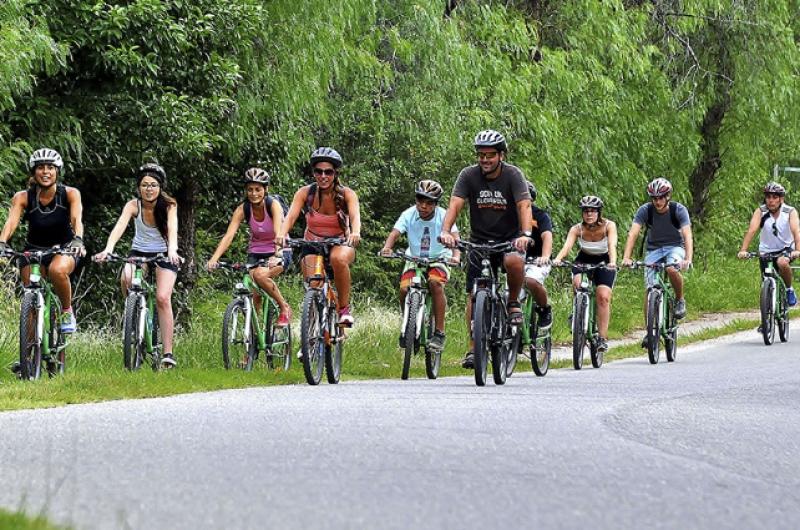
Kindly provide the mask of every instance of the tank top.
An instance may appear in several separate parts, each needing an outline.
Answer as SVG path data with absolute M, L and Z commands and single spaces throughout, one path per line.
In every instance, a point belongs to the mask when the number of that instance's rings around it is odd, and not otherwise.
M 141 252 L 154 253 L 163 253 L 167 252 L 167 244 L 157 227 L 147 225 L 143 219 L 143 208 L 140 200 L 137 199 L 138 213 L 135 219 L 135 233 L 131 249 Z
M 66 186 L 57 183 L 55 197 L 46 205 L 39 203 L 39 191 L 37 186 L 32 186 L 28 191 L 28 202 L 24 217 L 28 222 L 28 232 L 26 242 L 26 248 L 47 248 L 66 245 L 74 238 L 74 232 L 71 223 Z
M 304 237 L 310 240 L 319 240 L 324 238 L 341 237 L 345 237 L 346 233 L 341 227 L 338 214 L 325 214 L 313 209 L 313 202 L 307 210 L 305 215 L 306 221 L 306 229 Z M 349 224 L 349 217 L 345 222 Z
M 263 204 L 264 208 L 264 219 L 260 222 L 256 220 L 255 214 L 255 210 L 251 205 L 250 209 L 250 217 L 248 221 L 250 232 L 250 237 L 248 249 L 249 253 L 275 253 L 275 232 L 272 218 L 266 207 L 266 200 Z
M 595 241 L 588 241 L 583 239 L 583 223 L 581 223 L 580 233 L 578 240 L 581 252 L 588 255 L 596 256 L 608 254 L 609 248 L 607 230 L 607 222 L 604 226 L 604 236 L 601 240 Z
M 768 210 L 764 204 L 760 207 L 762 214 L 765 218 L 760 235 L 759 251 L 763 253 L 776 252 L 789 248 L 794 249 L 794 240 L 789 223 L 790 214 L 795 209 L 791 206 L 783 204 L 780 209 L 778 217 L 774 217 Z

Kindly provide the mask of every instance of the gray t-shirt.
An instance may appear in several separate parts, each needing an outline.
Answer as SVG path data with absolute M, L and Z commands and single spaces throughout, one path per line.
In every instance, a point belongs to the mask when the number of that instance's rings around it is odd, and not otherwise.
M 527 183 L 523 173 L 518 167 L 503 163 L 500 175 L 494 180 L 486 179 L 481 173 L 480 166 L 475 165 L 464 168 L 459 175 L 453 189 L 452 195 L 463 199 L 469 203 L 471 230 L 471 240 L 476 241 L 510 241 L 520 235 L 519 218 L 516 203 L 522 200 L 530 200 Z
M 673 225 L 669 209 L 664 214 L 659 214 L 652 203 L 648 203 L 641 206 L 637 211 L 632 222 L 646 227 L 648 215 L 648 209 L 652 209 L 652 226 L 648 227 L 647 240 L 647 250 L 649 251 L 665 247 L 684 247 L 683 237 L 679 229 Z M 682 228 L 691 224 L 687 208 L 680 203 L 676 203 L 676 209 L 675 214 L 679 227 Z

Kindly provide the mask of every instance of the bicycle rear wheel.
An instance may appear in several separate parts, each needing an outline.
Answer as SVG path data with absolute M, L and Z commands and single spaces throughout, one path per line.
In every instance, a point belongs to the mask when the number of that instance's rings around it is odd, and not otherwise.
M 496 385 L 503 385 L 506 381 L 508 356 L 511 343 L 511 330 L 509 329 L 505 311 L 500 302 L 496 305 L 497 317 L 493 323 L 492 345 L 491 350 L 493 379 Z
M 476 385 L 481 386 L 485 386 L 487 378 L 488 358 L 490 352 L 491 338 L 491 307 L 488 293 L 484 290 L 479 290 L 476 295 L 473 310 L 474 363 L 475 379 Z
M 654 289 L 648 290 L 647 331 L 647 349 L 649 362 L 652 364 L 657 364 L 660 356 L 660 313 L 661 293 Z
M 305 292 L 302 308 L 301 323 L 301 346 L 304 374 L 309 385 L 317 385 L 321 382 L 325 353 L 325 343 L 323 335 L 322 308 L 323 301 L 321 291 L 314 289 L 310 289 Z
M 20 313 L 20 349 L 19 353 L 20 369 L 20 375 L 23 380 L 33 380 L 38 379 L 41 375 L 42 348 L 41 341 L 41 337 L 37 337 L 37 320 L 38 316 L 37 299 L 36 293 L 32 292 L 24 292 Z
M 425 358 L 426 374 L 429 379 L 436 379 L 439 373 L 441 362 L 442 351 L 438 350 L 432 350 L 426 344 L 425 349 Z M 427 339 L 429 342 L 435 330 L 435 319 L 432 311 L 429 311 L 427 315 Z
M 516 326 L 511 328 L 512 338 L 510 347 L 508 350 L 506 365 L 506 376 L 509 377 L 513 374 L 517 363 L 518 356 L 522 349 L 522 335 L 521 326 Z
M 132 371 L 138 370 L 142 364 L 143 358 L 143 344 L 139 332 L 139 324 L 141 308 L 139 302 L 139 295 L 135 293 L 129 293 L 125 303 L 125 310 L 123 318 L 123 360 L 125 368 Z
M 287 372 L 291 366 L 292 339 L 291 326 L 277 327 L 273 321 L 270 342 L 267 347 L 266 360 L 267 364 L 270 369 L 281 369 Z
M 778 305 L 778 314 L 780 315 L 780 319 L 777 323 L 779 337 L 781 342 L 787 342 L 789 335 L 789 323 L 787 302 L 784 295 Z
M 405 344 L 401 375 L 401 380 L 407 380 L 409 376 L 411 360 L 417 349 L 417 336 L 416 332 L 418 316 L 420 310 L 424 311 L 424 306 L 421 306 L 421 299 L 417 292 L 408 292 L 406 325 L 404 331 L 404 340 Z
M 343 329 L 337 325 L 337 312 L 335 306 L 330 306 L 328 312 L 329 321 L 328 328 L 330 336 L 330 340 L 325 349 L 325 368 L 327 380 L 329 384 L 338 384 L 341 374 L 342 353 L 343 345 L 342 341 L 343 335 Z
M 760 299 L 761 321 L 761 332 L 765 345 L 770 345 L 774 342 L 775 328 L 775 314 L 774 299 L 775 283 L 774 279 L 768 277 L 763 279 L 761 290 Z
M 254 334 L 252 329 L 249 338 L 245 334 L 247 324 L 245 302 L 240 298 L 236 298 L 227 305 L 223 318 L 222 341 L 222 351 L 223 365 L 225 369 L 237 368 L 243 360 L 242 368 L 248 370 L 252 367 L 253 349 L 257 347 L 253 339 Z
M 584 292 L 577 292 L 574 297 L 573 316 L 573 367 L 576 371 L 582 369 L 584 353 L 584 347 L 586 343 L 586 323 L 588 303 L 588 295 Z
M 50 352 L 47 367 L 48 375 L 51 377 L 64 374 L 66 370 L 66 345 L 65 334 L 61 333 L 58 318 L 61 312 L 60 304 L 55 299 L 51 301 L 50 309 L 49 322 L 50 329 L 49 334 L 49 346 Z

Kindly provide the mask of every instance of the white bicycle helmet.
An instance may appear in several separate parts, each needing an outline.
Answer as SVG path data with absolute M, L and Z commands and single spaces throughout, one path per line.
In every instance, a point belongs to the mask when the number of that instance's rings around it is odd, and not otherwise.
M 647 192 L 649 196 L 654 198 L 661 197 L 667 195 L 671 193 L 673 188 L 670 182 L 666 179 L 662 177 L 659 177 L 650 182 L 647 188 Z
M 244 178 L 245 184 L 253 182 L 268 186 L 270 181 L 270 177 L 269 173 L 265 170 L 257 167 L 251 167 L 245 171 Z
M 579 205 L 581 209 L 591 208 L 599 210 L 603 208 L 604 204 L 602 200 L 596 196 L 588 195 L 581 198 Z
M 340 154 L 335 149 L 328 147 L 320 147 L 313 151 L 310 157 L 310 163 L 312 166 L 319 162 L 329 162 L 337 169 L 343 165 L 343 160 Z
M 63 167 L 63 161 L 61 155 L 55 150 L 48 148 L 41 148 L 36 150 L 30 155 L 29 162 L 29 167 L 32 171 L 37 165 L 46 164 L 52 164 L 60 171 Z
M 502 134 L 494 130 L 485 130 L 478 133 L 475 137 L 474 142 L 474 146 L 476 149 L 482 147 L 493 148 L 501 152 L 505 152 L 507 149 L 506 139 Z
M 417 185 L 415 189 L 415 195 L 417 196 L 426 198 L 438 202 L 443 193 L 443 189 L 439 183 L 433 180 L 422 180 Z

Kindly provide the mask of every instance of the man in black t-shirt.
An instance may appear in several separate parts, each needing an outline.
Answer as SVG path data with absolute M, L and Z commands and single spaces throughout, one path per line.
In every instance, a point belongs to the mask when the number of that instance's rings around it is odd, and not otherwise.
M 548 295 L 543 283 L 551 271 L 550 260 L 552 252 L 552 222 L 550 214 L 532 204 L 536 199 L 537 193 L 533 184 L 529 182 L 528 187 L 532 205 L 532 242 L 526 254 L 526 259 L 536 259 L 536 263 L 525 263 L 525 285 L 535 298 L 539 315 L 539 328 L 546 329 L 552 325 L 552 312 L 548 300 Z
M 506 272 L 509 289 L 509 318 L 512 324 L 521 324 L 522 313 L 518 297 L 524 281 L 524 253 L 531 241 L 531 203 L 526 179 L 518 167 L 505 163 L 506 143 L 504 135 L 492 130 L 478 132 L 474 142 L 478 163 L 463 169 L 459 175 L 454 187 L 440 236 L 442 243 L 449 247 L 453 247 L 458 236 L 450 231 L 465 203 L 469 203 L 472 242 L 479 243 L 512 241 L 517 251 L 505 254 L 499 253 L 490 257 L 495 274 L 501 262 Z M 468 260 L 466 289 L 468 294 L 466 317 L 469 326 L 472 316 L 472 290 L 475 279 L 480 276 L 480 264 Z M 473 342 L 470 338 L 470 348 L 461 364 L 465 368 L 474 368 Z

